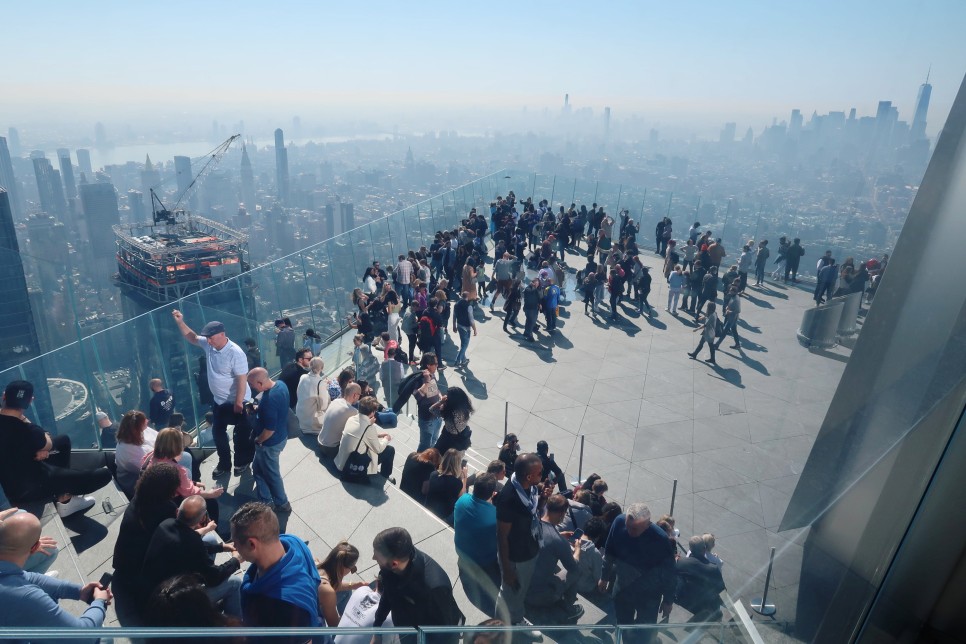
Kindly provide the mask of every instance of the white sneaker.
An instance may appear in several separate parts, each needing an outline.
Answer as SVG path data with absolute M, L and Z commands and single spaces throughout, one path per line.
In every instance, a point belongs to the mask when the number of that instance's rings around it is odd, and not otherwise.
M 94 506 L 96 501 L 93 497 L 88 497 L 74 496 L 68 501 L 64 503 L 59 502 L 55 503 L 56 511 L 61 518 L 65 518 L 79 512 L 87 510 Z

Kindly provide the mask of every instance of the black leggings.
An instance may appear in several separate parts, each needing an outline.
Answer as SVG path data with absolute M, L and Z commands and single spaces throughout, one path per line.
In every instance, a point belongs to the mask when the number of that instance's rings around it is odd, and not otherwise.
M 11 504 L 37 502 L 48 502 L 66 494 L 77 495 L 85 495 L 96 491 L 108 485 L 112 478 L 111 472 L 106 466 L 92 470 L 76 470 L 70 469 L 71 442 L 69 436 L 63 435 L 52 438 L 52 449 L 60 452 L 49 457 L 47 461 L 41 464 L 43 471 L 41 478 L 24 494 L 17 498 L 10 498 Z

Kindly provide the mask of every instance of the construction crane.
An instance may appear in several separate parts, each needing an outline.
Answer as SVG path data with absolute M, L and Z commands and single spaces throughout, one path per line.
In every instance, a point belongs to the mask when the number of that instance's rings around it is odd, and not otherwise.
M 185 214 L 182 205 L 197 188 L 200 182 L 220 161 L 234 141 L 241 137 L 239 133 L 230 137 L 203 157 L 206 161 L 200 170 L 185 189 L 179 196 L 173 208 L 169 210 L 151 187 L 150 191 L 154 224 L 164 223 L 170 225 L 177 223 L 178 214 Z

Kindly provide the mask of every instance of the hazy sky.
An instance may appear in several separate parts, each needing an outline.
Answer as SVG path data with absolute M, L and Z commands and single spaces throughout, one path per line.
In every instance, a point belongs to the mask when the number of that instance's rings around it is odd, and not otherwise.
M 784 117 L 795 106 L 807 114 L 857 107 L 860 114 L 874 114 L 878 99 L 893 99 L 903 119 L 911 120 L 916 92 L 931 64 L 934 89 L 929 130 L 938 129 L 966 72 L 966 3 L 962 0 L 816 0 L 794 3 L 759 0 L 580 2 L 515 2 L 389 1 L 349 2 L 243 1 L 87 2 L 8 0 L 2 4 L 4 77 L 0 89 L 0 128 L 30 120 L 102 119 L 184 115 L 243 119 L 256 112 L 288 120 L 296 113 L 306 120 L 346 111 L 367 116 L 422 108 L 453 112 L 455 108 L 558 109 L 566 91 L 575 107 L 612 105 L 615 120 L 634 112 L 649 119 L 726 121 Z

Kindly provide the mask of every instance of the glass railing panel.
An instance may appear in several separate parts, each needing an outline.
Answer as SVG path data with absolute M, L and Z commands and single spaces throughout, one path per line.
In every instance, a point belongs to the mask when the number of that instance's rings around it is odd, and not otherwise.
M 421 217 L 421 212 L 424 208 L 429 217 L 429 205 L 427 201 L 421 203 L 404 209 L 401 214 L 404 224 L 406 235 L 406 250 L 420 245 L 422 239 L 427 239 L 431 240 L 436 230 L 432 225 L 432 220 L 430 219 L 424 231 L 424 224 Z
M 420 210 L 420 214 L 422 218 L 424 230 L 427 228 L 432 231 L 450 229 L 451 227 L 446 225 L 446 221 L 444 215 L 442 198 L 439 196 L 434 196 L 429 199 Z
M 646 208 L 646 191 L 642 188 L 632 186 L 622 185 L 620 193 L 620 209 L 628 209 L 628 215 L 638 226 L 637 243 L 644 253 L 654 248 L 654 226 L 657 222 L 649 222 L 645 216 Z
M 182 306 L 184 302 L 175 302 L 152 311 L 146 317 L 150 317 L 150 323 L 145 328 L 152 334 L 155 346 L 161 357 L 159 377 L 175 399 L 175 411 L 184 415 L 187 427 L 194 428 L 201 424 L 210 410 L 210 397 L 207 389 L 200 384 L 206 380 L 202 360 L 203 353 L 183 339 L 172 315 L 172 311 Z M 253 349 L 246 347 L 243 338 L 235 338 L 242 348 L 259 360 L 265 349 L 256 343 Z
M 316 332 L 323 340 L 330 338 L 345 326 L 345 299 L 336 294 L 335 285 L 327 243 L 322 243 L 302 252 L 309 301 L 311 308 L 310 315 Z
M 372 240 L 370 234 L 370 227 L 367 225 L 347 233 L 352 250 L 354 273 L 361 279 L 366 270 L 372 266 L 374 261 L 378 261 L 380 265 L 380 269 L 388 274 L 388 270 L 384 263 L 386 259 L 374 256 Z
M 393 251 L 389 221 L 390 217 L 383 217 L 372 222 L 368 225 L 371 241 L 372 239 L 372 250 L 374 258 L 379 260 L 387 272 L 387 276 L 390 272 L 388 267 L 393 266 L 397 263 L 397 255 Z
M 391 257 L 396 257 L 400 254 L 407 254 L 410 247 L 407 232 L 407 222 L 403 211 L 395 213 L 385 219 L 385 224 L 391 247 Z M 432 239 L 424 241 L 428 248 Z
M 98 440 L 94 416 L 100 402 L 107 407 L 107 400 L 113 393 L 109 385 L 116 381 L 109 376 L 116 374 L 119 380 L 125 376 L 121 373 L 109 374 L 106 387 L 103 381 L 91 377 L 92 370 L 79 343 L 75 342 L 26 363 L 15 369 L 16 377 L 31 382 L 34 386 L 35 399 L 26 415 L 52 433 L 70 436 L 73 447 L 78 449 L 96 447 Z
M 568 209 L 571 203 L 575 203 L 579 205 L 586 205 L 589 209 L 595 202 L 605 207 L 605 212 L 613 216 L 615 214 L 609 204 L 603 204 L 597 198 L 597 182 L 583 179 L 574 179 L 569 186 L 565 186 L 564 192 L 558 196 L 554 205 L 555 215 L 559 209 L 558 206 L 561 205 Z

